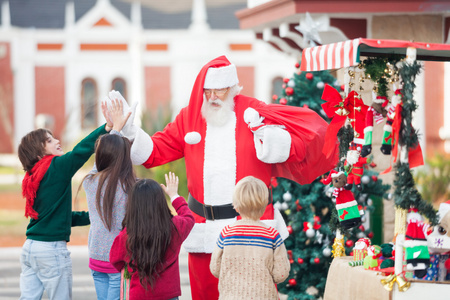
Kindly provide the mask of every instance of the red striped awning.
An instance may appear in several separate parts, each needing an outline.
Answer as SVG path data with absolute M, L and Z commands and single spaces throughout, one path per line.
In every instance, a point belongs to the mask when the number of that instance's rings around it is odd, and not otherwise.
M 316 71 L 354 66 L 358 64 L 361 56 L 388 56 L 394 54 L 398 54 L 406 56 L 406 50 L 410 47 L 415 48 L 417 52 L 417 60 L 450 61 L 450 44 L 441 44 L 423 43 L 395 40 L 382 40 L 357 38 L 357 39 L 314 47 L 304 49 L 302 54 L 301 71 Z

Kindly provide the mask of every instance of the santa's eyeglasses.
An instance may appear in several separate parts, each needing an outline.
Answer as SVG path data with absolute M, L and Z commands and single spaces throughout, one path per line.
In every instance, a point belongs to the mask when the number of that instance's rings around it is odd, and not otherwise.
M 213 92 L 216 96 L 222 96 L 228 92 L 229 88 L 224 88 L 222 89 L 204 89 L 204 92 L 206 96 L 210 96 Z

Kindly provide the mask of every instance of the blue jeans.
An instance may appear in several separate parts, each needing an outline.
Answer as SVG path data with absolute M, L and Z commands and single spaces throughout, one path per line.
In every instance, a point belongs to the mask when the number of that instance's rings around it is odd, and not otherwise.
M 92 270 L 91 269 L 91 273 L 93 277 L 97 296 L 97 300 L 116 300 L 120 298 L 120 291 L 121 273 L 104 273 Z
M 70 253 L 67 249 L 66 241 L 46 242 L 38 241 L 27 239 L 23 246 L 20 260 L 21 262 L 20 286 L 21 292 L 20 300 L 33 299 L 41 299 L 44 289 L 50 299 L 72 299 L 72 263 Z

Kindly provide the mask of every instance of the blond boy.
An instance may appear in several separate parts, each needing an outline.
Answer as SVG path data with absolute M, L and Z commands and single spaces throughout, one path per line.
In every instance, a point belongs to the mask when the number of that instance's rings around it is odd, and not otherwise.
M 219 299 L 278 299 L 276 284 L 285 281 L 289 275 L 290 267 L 285 246 L 277 230 L 265 224 L 259 220 L 263 214 L 268 203 L 269 195 L 266 185 L 260 180 L 252 176 L 247 176 L 237 183 L 233 196 L 233 206 L 242 218 L 233 224 L 227 226 L 222 230 L 211 258 L 210 267 L 211 273 L 219 279 Z

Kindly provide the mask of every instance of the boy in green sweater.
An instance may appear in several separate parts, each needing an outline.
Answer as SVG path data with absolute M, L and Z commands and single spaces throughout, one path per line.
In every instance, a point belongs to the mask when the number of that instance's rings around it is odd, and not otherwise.
M 20 277 L 21 299 L 41 299 L 44 289 L 50 299 L 72 299 L 72 262 L 67 247 L 70 237 L 72 226 L 90 225 L 88 212 L 72 212 L 72 193 L 71 180 L 75 173 L 81 168 L 94 152 L 95 144 L 98 137 L 116 128 L 116 124 L 123 127 L 130 114 L 123 115 L 123 108 L 121 102 L 108 113 L 106 103 L 102 103 L 102 112 L 108 122 L 95 130 L 74 147 L 72 151 L 65 154 L 62 149 L 59 140 L 55 139 L 50 131 L 45 129 L 34 130 L 23 137 L 18 148 L 18 155 L 26 174 L 22 183 L 22 192 L 26 201 L 25 216 L 31 218 L 26 231 L 27 239 L 23 246 L 21 257 L 21 273 Z

